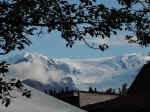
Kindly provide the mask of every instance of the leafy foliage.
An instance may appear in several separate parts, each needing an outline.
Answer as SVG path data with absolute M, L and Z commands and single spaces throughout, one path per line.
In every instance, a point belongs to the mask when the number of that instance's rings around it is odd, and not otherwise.
M 10 80 L 4 77 L 8 71 L 8 64 L 5 63 L 7 62 L 2 62 L 0 65 L 0 100 L 2 100 L 2 104 L 3 104 L 7 107 L 8 107 L 10 103 L 12 98 L 16 98 L 15 94 L 17 90 L 18 91 L 21 92 L 23 96 L 25 96 L 29 98 L 30 98 L 31 94 L 31 91 L 26 89 L 20 80 L 12 79 L 10 79 Z
M 0 38 L 1 36 L 0 46 L 1 50 L 7 53 L 16 49 L 23 50 L 25 45 L 30 45 L 31 41 L 27 37 L 36 33 L 42 33 L 39 31 L 39 27 L 47 27 L 47 31 L 50 32 L 54 30 L 61 32 L 61 37 L 66 40 L 67 43 L 66 46 L 72 47 L 72 46 L 76 40 L 85 40 L 87 36 L 103 38 L 107 37 L 110 38 L 112 34 L 117 35 L 119 30 L 121 31 L 125 30 L 129 31 L 134 34 L 127 37 L 130 41 L 138 43 L 139 45 L 146 46 L 150 43 L 149 38 L 150 20 L 149 19 L 150 2 L 137 0 L 116 0 L 120 6 L 120 8 L 107 8 L 104 4 L 95 2 L 97 0 L 79 0 L 78 4 L 69 3 L 67 0 L 10 0 L 6 1 L 0 1 Z M 102 51 L 109 47 L 104 45 L 100 45 L 99 48 Z M 134 36 L 138 37 L 136 41 L 132 41 L 132 38 L 128 38 Z
M 131 31 L 137 36 L 137 40 L 138 44 L 146 46 L 149 42 L 149 28 L 150 27 L 149 13 L 150 3 L 145 1 L 133 0 L 118 0 L 118 4 L 122 6 L 121 8 L 108 8 L 103 4 L 97 4 L 95 0 L 80 0 L 78 4 L 72 4 L 65 0 L 9 0 L 7 1 L 0 1 L 0 33 L 1 39 L 0 48 L 6 52 L 6 53 L 16 49 L 23 50 L 25 44 L 30 45 L 31 41 L 26 37 L 30 35 L 34 35 L 34 33 L 39 31 L 38 27 L 46 27 L 49 29 L 46 31 L 50 32 L 54 30 L 61 32 L 61 36 L 67 41 L 67 46 L 72 47 L 72 46 L 76 40 L 81 40 L 87 36 L 96 37 L 103 37 L 101 38 L 109 37 L 113 34 L 117 35 L 117 31 L 122 30 L 126 30 Z M 100 45 L 100 51 L 109 47 L 104 47 L 104 45 Z M 140 9 L 134 7 L 136 6 L 141 7 Z M 138 6 L 142 4 L 145 6 Z

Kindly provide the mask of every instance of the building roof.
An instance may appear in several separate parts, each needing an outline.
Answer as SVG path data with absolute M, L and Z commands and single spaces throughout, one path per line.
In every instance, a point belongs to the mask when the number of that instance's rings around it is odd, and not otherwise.
M 122 96 L 118 98 L 104 102 L 85 106 L 85 107 L 82 108 L 86 110 L 89 112 L 101 112 L 99 111 L 106 112 L 118 112 L 127 111 L 138 112 L 136 111 L 143 112 L 148 112 L 146 111 L 150 110 L 150 87 L 149 89 L 150 83 L 150 63 L 144 65 L 139 73 L 130 87 L 128 92 L 126 96 Z
M 139 73 L 132 84 L 131 85 L 129 89 L 128 94 L 135 94 L 144 93 L 148 93 L 146 92 L 150 93 L 150 89 L 148 88 L 150 85 L 150 63 L 148 63 L 144 65 Z

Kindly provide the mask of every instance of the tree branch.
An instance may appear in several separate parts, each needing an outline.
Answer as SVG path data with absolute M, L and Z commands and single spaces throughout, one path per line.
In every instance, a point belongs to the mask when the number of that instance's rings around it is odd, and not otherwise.
M 9 53 L 9 51 L 5 51 L 7 52 L 0 52 L 0 55 L 5 55 Z
M 99 49 L 97 50 L 101 49 L 98 47 L 94 47 L 89 44 L 83 37 L 82 39 L 85 44 L 86 45 L 90 48 L 95 49 Z

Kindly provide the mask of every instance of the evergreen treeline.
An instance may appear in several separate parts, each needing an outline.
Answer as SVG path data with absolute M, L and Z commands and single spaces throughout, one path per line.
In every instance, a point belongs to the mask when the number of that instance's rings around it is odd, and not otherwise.
M 55 88 L 51 89 L 46 89 L 45 92 L 46 94 L 56 97 L 64 96 L 65 94 L 70 93 L 76 90 L 69 90 L 69 88 L 67 87 L 65 88 L 60 89 L 62 90 L 56 90 Z

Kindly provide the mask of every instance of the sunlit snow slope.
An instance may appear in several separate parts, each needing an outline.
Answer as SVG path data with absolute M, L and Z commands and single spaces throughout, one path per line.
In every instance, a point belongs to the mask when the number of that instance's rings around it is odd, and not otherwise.
M 0 107 L 0 111 L 3 112 L 85 112 L 85 111 L 78 108 L 69 104 L 63 102 L 57 99 L 47 95 L 39 91 L 32 88 L 28 87 L 31 91 L 32 95 L 31 98 L 28 99 L 22 96 L 18 96 L 16 99 L 14 99 L 8 108 L 4 108 L 1 104 Z

